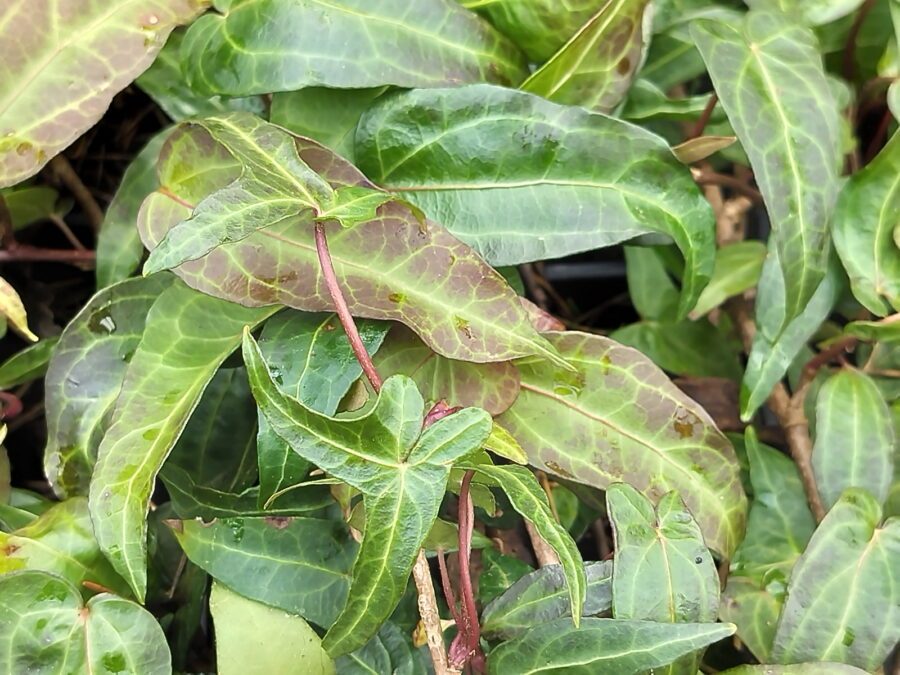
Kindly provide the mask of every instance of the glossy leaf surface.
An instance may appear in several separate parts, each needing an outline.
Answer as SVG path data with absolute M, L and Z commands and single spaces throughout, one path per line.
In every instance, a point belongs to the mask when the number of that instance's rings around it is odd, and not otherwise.
M 435 351 L 449 357 L 477 361 L 501 361 L 528 354 L 545 354 L 549 359 L 558 357 L 530 325 L 530 318 L 513 289 L 475 253 L 434 223 L 423 226 L 405 205 L 391 204 L 384 206 L 379 219 L 347 229 L 335 223 L 326 224 L 329 247 L 343 291 L 354 316 L 399 320 L 414 329 Z M 217 248 L 203 259 L 182 265 L 175 271 L 191 286 L 209 294 L 253 306 L 281 303 L 308 311 L 332 310 L 333 304 L 321 277 L 311 229 L 287 221 L 255 232 L 242 241 Z M 142 208 L 139 227 L 145 242 L 152 249 L 172 226 L 190 216 L 192 205 L 237 178 L 235 160 L 202 129 L 188 127 L 177 132 L 164 149 L 159 174 L 168 190 L 151 195 Z M 345 185 L 370 185 L 357 170 L 319 145 L 297 138 L 302 159 L 337 187 Z
M 126 579 L 138 598 L 143 599 L 146 589 L 146 516 L 157 473 L 180 435 L 208 383 L 222 362 L 239 345 L 243 327 L 255 325 L 272 314 L 278 308 L 247 308 L 197 293 L 178 282 L 165 291 L 152 306 L 147 317 L 147 328 L 129 364 L 109 427 L 99 447 L 98 460 L 91 479 L 90 509 L 96 535 L 105 554 L 118 572 Z
M 0 671 L 12 673 L 28 672 L 40 663 L 42 673 L 61 675 L 80 672 L 99 673 L 131 672 L 152 675 L 168 675 L 172 672 L 170 651 L 164 634 L 155 618 L 138 604 L 107 593 L 96 596 L 83 605 L 78 590 L 62 578 L 42 572 L 24 571 L 0 577 L 0 592 L 4 600 L 0 607 Z
M 766 255 L 766 248 L 762 242 L 752 241 L 744 241 L 725 246 L 717 250 L 714 270 L 709 283 L 704 289 L 690 315 L 694 319 L 701 317 L 720 305 L 729 298 L 740 294 L 752 288 L 758 283 Z
M 692 23 L 692 35 L 704 59 L 721 102 L 751 162 L 756 180 L 766 202 L 785 287 L 785 323 L 801 314 L 825 275 L 829 249 L 828 228 L 837 194 L 840 153 L 838 130 L 838 108 L 830 92 L 813 33 L 779 13 L 750 11 L 738 26 L 723 21 L 701 20 Z
M 209 4 L 206 0 L 122 0 L 111 5 L 101 0 L 51 0 L 38 3 L 15 2 L 6 6 L 0 32 L 3 55 L 0 79 L 0 186 L 12 185 L 36 173 L 53 157 L 101 118 L 114 96 L 150 65 L 173 28 L 194 18 Z
M 505 265 L 561 256 L 620 242 L 651 231 L 672 237 L 686 259 L 681 311 L 686 314 L 707 281 L 713 266 L 713 222 L 708 203 L 703 200 L 687 169 L 678 162 L 665 142 L 654 134 L 606 116 L 575 107 L 557 105 L 530 94 L 483 85 L 452 89 L 418 90 L 382 98 L 362 116 L 356 135 L 356 157 L 361 169 L 378 184 L 403 196 L 479 251 L 493 265 Z
M 547 673 L 586 675 L 601 672 L 637 673 L 666 665 L 678 658 L 731 635 L 735 628 L 728 624 L 674 624 L 594 618 L 586 618 L 579 629 L 572 630 L 570 619 L 561 619 L 536 627 L 519 638 L 506 642 L 491 652 L 489 659 L 489 672 L 497 675 Z
M 795 566 L 788 588 L 788 596 L 776 633 L 772 656 L 776 662 L 837 661 L 872 671 L 880 665 L 900 638 L 900 609 L 896 604 L 897 562 L 900 552 L 900 520 L 892 518 L 879 527 L 882 513 L 877 501 L 864 490 L 852 487 L 844 493 L 822 522 Z
M 488 80 L 502 84 L 515 84 L 525 77 L 525 62 L 518 50 L 492 27 L 451 0 L 421 0 L 411 4 L 401 0 L 388 0 L 375 4 L 360 0 L 250 0 L 238 3 L 220 1 L 215 4 L 222 13 L 205 15 L 188 30 L 181 55 L 190 85 L 200 93 L 244 96 L 322 86 L 337 88 L 359 88 L 391 84 L 404 87 L 430 87 Z
M 44 466 L 47 477 L 57 495 L 61 497 L 86 493 L 99 446 L 109 426 L 109 420 L 131 360 L 143 334 L 149 310 L 158 296 L 174 282 L 170 275 L 158 275 L 152 278 L 123 281 L 98 292 L 72 320 L 63 332 L 49 365 L 45 382 L 45 401 L 47 425 L 47 443 L 44 453 Z
M 603 4 L 597 13 L 572 35 L 568 42 L 522 84 L 520 89 L 560 103 L 578 105 L 600 112 L 610 112 L 617 106 L 630 86 L 633 76 L 642 62 L 644 13 L 649 0 L 612 0 Z
M 545 334 L 577 370 L 574 374 L 530 359 L 518 361 L 523 386 L 517 401 L 498 420 L 519 440 L 534 466 L 566 479 L 601 488 L 617 482 L 629 482 L 654 500 L 673 489 L 682 493 L 710 548 L 730 556 L 743 534 L 746 503 L 740 483 L 739 468 L 730 443 L 701 408 L 673 386 L 663 373 L 640 353 L 602 337 L 571 332 Z M 542 431 L 546 425 L 561 431 L 549 438 Z

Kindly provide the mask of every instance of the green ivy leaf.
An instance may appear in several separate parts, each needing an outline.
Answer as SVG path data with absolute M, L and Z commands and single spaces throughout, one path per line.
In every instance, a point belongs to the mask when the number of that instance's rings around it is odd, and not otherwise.
M 516 556 L 503 554 L 490 546 L 482 551 L 481 558 L 482 569 L 479 576 L 476 600 L 483 605 L 492 602 L 524 576 L 533 571 L 533 567 Z M 560 571 L 561 601 L 566 608 L 570 607 L 565 577 L 560 568 L 557 564 L 556 568 Z M 473 549 L 475 540 L 474 534 L 479 531 L 473 530 Z M 562 616 L 572 616 L 569 612 L 565 611 Z M 482 622 L 482 634 L 484 627 Z
M 414 333 L 403 326 L 394 326 L 385 343 L 374 359 L 377 370 L 385 377 L 395 374 L 403 374 L 413 379 L 426 401 L 433 403 L 443 400 L 454 406 L 469 406 L 483 408 L 493 415 L 498 415 L 508 409 L 518 395 L 519 387 L 519 374 L 512 362 L 478 363 L 448 359 L 437 354 L 421 341 Z
M 900 520 L 892 518 L 879 528 L 882 512 L 878 503 L 865 489 L 851 488 L 845 491 L 814 533 L 806 550 L 795 565 L 788 588 L 788 596 L 776 633 L 772 656 L 774 662 L 837 661 L 872 671 L 881 665 L 900 638 L 900 607 L 896 604 L 897 569 L 896 562 L 900 553 Z
M 242 98 L 234 98 L 222 96 L 211 96 L 195 92 L 187 82 L 182 65 L 181 51 L 186 31 L 177 28 L 169 37 L 164 47 L 157 56 L 150 68 L 137 79 L 135 84 L 149 96 L 175 123 L 190 118 L 208 116 L 235 110 L 242 110 L 260 115 L 265 114 L 265 103 L 262 97 L 257 96 Z
M 816 402 L 816 430 L 812 461 L 818 490 L 826 510 L 835 504 L 846 488 L 853 487 L 866 488 L 883 505 L 887 497 L 893 474 L 894 455 L 897 447 L 893 423 L 889 409 L 873 380 L 862 371 L 847 366 L 827 380 L 820 390 Z
M 597 12 L 571 36 L 567 43 L 539 68 L 521 85 L 521 89 L 559 103 L 582 106 L 591 110 L 607 113 L 614 110 L 630 87 L 633 77 L 643 61 L 645 10 L 650 0 L 613 0 L 602 4 Z
M 699 528 L 677 493 L 673 491 L 663 496 L 657 507 L 630 485 L 619 483 L 610 486 L 606 491 L 607 509 L 614 533 L 616 554 L 612 582 L 613 614 L 616 619 L 638 619 L 674 623 L 710 623 L 716 621 L 719 601 L 719 579 L 714 560 L 705 545 Z M 697 673 L 701 653 L 683 656 L 664 669 L 669 673 Z
M 491 417 L 482 410 L 467 408 L 440 420 L 423 431 L 424 403 L 412 380 L 397 375 L 386 381 L 374 406 L 361 416 L 338 419 L 319 414 L 281 392 L 273 381 L 256 343 L 246 334 L 243 352 L 255 398 L 274 431 L 288 442 L 293 450 L 332 476 L 362 491 L 366 508 L 365 534 L 353 571 L 353 580 L 345 608 L 324 638 L 325 649 L 335 657 L 362 647 L 377 631 L 399 602 L 414 562 L 436 516 L 446 488 L 452 461 L 480 447 L 490 432 Z
M 238 517 L 219 519 L 206 523 L 196 520 L 172 521 L 168 523 L 191 562 L 203 569 L 219 582 L 246 597 L 286 611 L 326 628 L 332 624 L 343 606 L 350 583 L 350 572 L 358 547 L 344 523 L 316 518 L 275 516 L 266 518 Z
M 354 137 L 357 124 L 364 111 L 380 96 L 386 91 L 387 87 L 375 87 L 363 89 L 334 89 L 322 87 L 307 87 L 297 91 L 274 93 L 269 118 L 272 123 L 288 129 L 295 134 L 315 140 L 349 161 L 354 161 Z
M 637 673 L 665 666 L 681 656 L 688 654 L 733 634 L 735 628 L 729 624 L 669 624 L 657 622 L 586 618 L 579 629 L 573 629 L 569 619 L 561 619 L 538 626 L 518 638 L 505 642 L 491 652 L 488 661 L 489 671 L 492 675 L 550 673 L 570 675 L 589 675 L 600 672 Z
M 788 578 L 795 563 L 805 548 L 815 528 L 815 522 L 809 508 L 797 468 L 792 460 L 779 451 L 758 442 L 751 426 L 745 433 L 745 445 L 750 467 L 750 475 L 754 496 L 749 513 L 746 536 L 734 555 L 727 583 L 722 595 L 720 617 L 737 625 L 739 637 L 760 661 L 769 662 L 777 623 L 785 597 Z
M 356 156 L 362 170 L 381 186 L 407 198 L 477 250 L 493 265 L 517 264 L 612 245 L 645 233 L 658 232 L 673 238 L 686 259 L 680 313 L 689 311 L 713 270 L 714 226 L 711 210 L 689 174 L 660 137 L 632 125 L 581 108 L 556 105 L 534 95 L 486 85 L 475 85 L 461 88 L 416 90 L 383 98 L 363 115 L 356 134 Z M 502 177 L 497 175 L 496 166 L 504 166 Z M 555 223 L 552 233 L 547 231 L 547 222 Z
M 560 11 L 560 5 L 553 0 L 462 0 L 462 5 L 485 15 L 498 30 L 512 39 L 534 63 L 542 63 L 552 56 L 603 4 L 603 0 L 567 0 L 564 11 Z
M 838 174 L 841 158 L 839 131 L 839 111 L 828 84 L 814 34 L 781 13 L 752 11 L 739 24 L 702 19 L 692 23 L 691 32 L 707 66 L 721 102 L 736 133 L 748 155 L 769 214 L 786 294 L 782 300 L 785 315 L 780 328 L 802 313 L 826 274 L 829 250 L 829 224 L 840 185 Z
M 43 377 L 56 348 L 59 338 L 53 337 L 42 339 L 38 342 L 28 346 L 10 357 L 0 365 L 0 389 L 5 390 L 24 384 Z
M 330 200 L 322 204 L 319 212 L 314 220 L 321 222 L 336 220 L 344 227 L 351 227 L 375 219 L 377 208 L 394 199 L 387 193 L 361 186 L 345 186 L 333 191 Z
M 671 98 L 660 88 L 652 82 L 646 79 L 637 79 L 630 89 L 621 112 L 621 118 L 638 122 L 644 122 L 658 120 L 667 120 L 690 121 L 698 119 L 709 104 L 710 94 L 685 97 Z M 722 109 L 716 108 L 713 113 L 713 117 Z
M 268 675 L 275 672 L 284 675 L 335 675 L 335 665 L 321 646 L 321 640 L 314 630 L 300 617 L 291 615 L 247 598 L 218 583 L 213 583 L 210 599 L 210 611 L 215 629 L 216 654 L 219 674 L 224 675 Z M 277 650 L 271 647 L 278 644 Z
M 629 296 L 637 312 L 643 319 L 673 321 L 677 319 L 679 301 L 677 288 L 662 257 L 663 251 L 655 247 L 624 246 Z
M 354 316 L 401 320 L 412 328 L 436 351 L 444 356 L 480 362 L 506 360 L 528 354 L 542 354 L 559 362 L 559 358 L 531 326 L 529 314 L 501 276 L 471 250 L 433 223 L 422 226 L 406 206 L 387 204 L 378 219 L 349 229 L 327 224 L 329 245 L 339 280 Z M 330 310 L 334 305 L 321 281 L 312 228 L 299 228 L 289 220 L 257 231 L 239 242 L 216 248 L 203 259 L 183 264 L 175 271 L 191 286 L 206 293 L 252 306 L 280 303 L 308 311 Z M 193 204 L 236 178 L 237 164 L 228 152 L 199 127 L 181 127 L 164 149 L 160 165 L 161 181 L 167 189 L 153 194 L 144 203 L 139 224 L 145 243 L 152 249 L 169 228 L 189 217 Z M 296 138 L 301 157 L 337 187 L 344 185 L 372 185 L 353 167 L 314 142 Z M 451 268 L 453 279 L 464 280 L 477 275 L 480 283 L 446 282 Z
M 565 574 L 572 618 L 575 626 L 579 625 L 584 604 L 587 585 L 583 562 L 577 546 L 567 531 L 555 518 L 549 504 L 546 494 L 531 471 L 525 467 L 510 465 L 470 464 L 464 462 L 456 464 L 461 468 L 472 470 L 488 478 L 504 491 L 514 509 L 527 520 L 533 524 L 536 531 L 557 554 Z
M 489 26 L 451 0 L 421 0 L 412 5 L 402 0 L 384 0 L 376 4 L 360 0 L 309 0 L 300 4 L 291 0 L 249 0 L 239 3 L 218 3 L 221 13 L 205 15 L 189 28 L 181 55 L 188 81 L 197 92 L 242 96 L 315 87 L 358 88 L 391 84 L 403 87 L 428 87 L 489 80 L 502 84 L 516 84 L 527 74 L 523 57 L 509 41 Z
M 40 664 L 42 671 L 61 675 L 80 672 L 99 673 L 131 672 L 152 675 L 170 675 L 172 671 L 170 652 L 163 632 L 153 615 L 135 603 L 107 593 L 100 594 L 83 605 L 81 596 L 76 588 L 62 578 L 44 572 L 24 571 L 0 577 L 0 594 L 4 598 L 0 608 L 0 625 L 6 628 L 0 632 L 0 672 L 23 673 L 34 669 L 35 664 Z M 40 639 L 36 639 L 35 626 L 39 626 Z
M 61 217 L 65 216 L 71 204 L 69 200 L 61 200 L 58 192 L 51 187 L 38 185 L 19 184 L 9 188 L 0 189 L 0 195 L 9 213 L 9 217 L 14 231 L 18 231 L 32 224 L 55 215 Z
M 708 546 L 728 557 L 733 552 L 743 535 L 746 502 L 740 482 L 739 465 L 730 444 L 703 409 L 676 388 L 652 362 L 640 353 L 599 336 L 570 332 L 544 334 L 578 370 L 573 374 L 529 358 L 518 361 L 523 387 L 514 405 L 498 419 L 522 445 L 534 466 L 565 479 L 603 489 L 615 482 L 629 482 L 654 500 L 674 489 L 681 493 L 701 529 Z M 544 428 L 559 430 L 548 439 Z
M 791 14 L 814 26 L 827 24 L 842 18 L 854 12 L 865 0 L 748 0 L 747 4 L 754 9 L 775 9 Z
M 482 630 L 485 637 L 492 640 L 509 640 L 520 636 L 532 628 L 563 617 L 571 617 L 571 611 L 564 571 L 560 565 L 548 565 L 523 576 L 498 597 L 485 607 L 482 616 Z M 584 617 L 598 616 L 610 610 L 612 603 L 612 561 L 585 563 L 586 591 L 582 613 Z
M 0 74 L 0 187 L 15 184 L 38 172 L 50 159 L 68 146 L 103 116 L 113 97 L 149 66 L 175 26 L 189 22 L 206 8 L 208 0 L 122 0 L 113 7 L 101 0 L 75 0 L 63 10 L 58 4 L 46 5 L 39 14 L 29 2 L 8 6 L 0 30 L 6 66 Z
M 335 199 L 332 187 L 301 159 L 291 134 L 248 113 L 236 112 L 187 123 L 190 127 L 204 130 L 234 156 L 240 167 L 240 174 L 233 182 L 214 191 L 197 204 L 189 217 L 171 227 L 163 238 L 152 250 L 144 267 L 144 275 L 171 268 L 202 257 L 220 245 L 240 241 L 262 228 L 286 222 L 297 228 L 303 223 L 303 216 L 310 212 L 318 213 Z
M 869 310 L 880 317 L 900 308 L 900 252 L 893 240 L 893 230 L 896 225 L 896 214 L 900 207 L 900 136 L 895 134 L 877 156 L 861 170 L 850 177 L 840 193 L 833 228 L 835 247 L 850 278 L 852 293 Z
M 18 570 L 34 570 L 51 573 L 60 576 L 78 588 L 87 596 L 91 593 L 82 587 L 83 581 L 90 581 L 108 588 L 121 595 L 129 595 L 128 586 L 104 558 L 93 533 L 86 499 L 77 497 L 52 506 L 26 525 L 9 534 L 0 532 L 0 573 L 4 574 Z
M 61 497 L 86 494 L 99 447 L 109 426 L 109 420 L 130 362 L 143 334 L 148 313 L 158 296 L 175 281 L 167 274 L 144 279 L 127 280 L 111 286 L 94 295 L 63 331 L 49 364 L 45 381 L 45 400 L 47 427 L 47 444 L 44 451 L 44 466 L 46 475 L 56 494 Z
M 136 225 L 140 206 L 144 199 L 160 186 L 156 173 L 156 161 L 171 130 L 166 129 L 154 136 L 138 153 L 130 163 L 109 206 L 98 234 L 96 258 L 96 276 L 98 289 L 102 289 L 131 276 L 139 267 L 144 251 Z
M 741 419 L 746 422 L 767 399 L 776 383 L 784 377 L 795 358 L 829 315 L 840 296 L 843 286 L 842 273 L 833 256 L 825 277 L 809 302 L 798 316 L 792 319 L 785 325 L 786 290 L 779 266 L 776 247 L 770 242 L 768 256 L 763 266 L 756 301 L 756 331 L 741 386 Z
M 796 664 L 783 666 L 771 665 L 760 665 L 754 666 L 746 665 L 722 671 L 722 675 L 864 675 L 865 671 L 843 664 L 817 662 L 819 663 Z
M 414 649 L 410 641 L 396 624 L 389 621 L 383 624 L 377 635 L 364 646 L 350 654 L 342 656 L 334 662 L 340 675 L 371 675 L 377 673 L 395 673 L 399 675 L 427 675 L 430 671 L 420 651 Z
M 741 294 L 757 285 L 766 255 L 766 246 L 760 241 L 741 241 L 717 249 L 714 270 L 709 283 L 704 289 L 690 315 L 692 319 L 700 318 L 730 298 Z
M 138 599 L 143 599 L 146 591 L 146 516 L 157 473 L 180 435 L 207 385 L 223 361 L 239 344 L 244 326 L 255 325 L 275 312 L 278 308 L 247 308 L 198 293 L 178 282 L 162 293 L 147 314 L 144 334 L 129 364 L 109 427 L 101 443 L 90 486 L 90 509 L 96 535 L 103 551 L 114 567 L 128 582 Z

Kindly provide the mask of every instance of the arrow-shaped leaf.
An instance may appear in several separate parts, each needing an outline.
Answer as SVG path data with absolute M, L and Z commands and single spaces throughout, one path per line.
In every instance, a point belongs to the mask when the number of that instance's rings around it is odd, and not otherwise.
M 370 318 L 399 320 L 414 329 L 434 350 L 445 356 L 479 362 L 506 360 L 528 354 L 543 354 L 552 359 L 560 359 L 535 331 L 518 297 L 501 276 L 471 250 L 434 223 L 421 224 L 408 207 L 393 203 L 383 206 L 377 219 L 348 229 L 329 222 L 325 227 L 338 278 L 353 315 Z M 321 279 L 312 226 L 298 227 L 289 220 L 257 231 L 240 241 L 216 248 L 202 259 L 183 264 L 175 271 L 191 286 L 209 294 L 253 306 L 283 304 L 308 311 L 332 310 L 333 303 Z M 189 124 L 177 130 L 162 152 L 160 167 L 161 190 L 146 199 L 138 224 L 146 244 L 153 249 L 169 229 L 189 216 L 195 203 L 233 181 L 240 171 L 234 158 L 203 129 Z M 336 188 L 347 185 L 372 186 L 354 167 L 316 143 L 296 138 L 301 158 Z M 477 277 L 479 284 L 468 283 Z
M 786 292 L 784 325 L 801 314 L 825 275 L 829 251 L 829 225 L 839 187 L 838 174 L 840 164 L 839 111 L 828 84 L 814 33 L 778 12 L 750 11 L 738 25 L 721 20 L 701 19 L 692 23 L 691 33 L 705 62 L 720 100 L 748 156 L 768 210 Z
M 558 105 L 530 94 L 484 84 L 450 89 L 415 90 L 382 98 L 361 117 L 356 136 L 356 157 L 361 169 L 376 183 L 408 199 L 476 249 L 493 265 L 506 265 L 560 256 L 617 243 L 652 231 L 672 237 L 686 259 L 681 306 L 682 313 L 689 311 L 712 271 L 714 250 L 712 212 L 689 174 L 662 138 L 622 121 L 576 107 Z
M 469 407 L 436 422 L 423 431 L 424 401 L 412 381 L 400 375 L 386 380 L 374 406 L 360 416 L 338 419 L 317 413 L 282 392 L 273 380 L 258 347 L 247 332 L 244 342 L 244 356 L 255 398 L 274 431 L 290 444 L 294 451 L 329 474 L 362 491 L 366 509 L 366 527 L 345 608 L 322 642 L 333 657 L 352 652 L 372 638 L 400 601 L 416 556 L 433 524 L 445 492 L 452 461 L 480 447 L 491 431 L 491 418 L 485 411 Z
M 198 293 L 178 282 L 161 294 L 148 313 L 144 334 L 128 366 L 110 425 L 100 445 L 98 459 L 91 481 L 90 508 L 96 536 L 104 553 L 116 569 L 128 582 L 139 599 L 143 599 L 146 588 L 146 516 L 157 473 L 180 435 L 208 383 L 224 360 L 239 345 L 243 327 L 255 325 L 275 312 L 279 308 L 247 308 Z
M 772 656 L 774 662 L 837 661 L 872 671 L 881 665 L 900 638 L 900 606 L 896 603 L 897 561 L 900 557 L 900 519 L 892 518 L 879 528 L 882 512 L 878 503 L 865 489 L 849 488 L 825 517 L 795 566 L 788 588 L 788 596 L 776 633 Z
M 561 619 L 537 626 L 519 638 L 505 642 L 491 652 L 487 661 L 491 675 L 553 673 L 560 675 L 591 675 L 595 673 L 639 673 L 666 665 L 682 656 L 703 648 L 734 633 L 734 626 L 727 624 L 669 624 L 657 622 L 586 618 L 580 628 L 573 629 L 570 619 Z
M 190 85 L 201 93 L 244 95 L 296 90 L 319 85 L 337 88 L 360 88 L 391 84 L 403 87 L 439 86 L 488 80 L 502 84 L 517 84 L 527 73 L 523 57 L 508 40 L 453 0 L 382 0 L 376 4 L 363 0 L 245 0 L 239 3 L 217 2 L 220 13 L 209 13 L 189 28 L 181 55 Z
M 644 41 L 644 13 L 649 0 L 609 0 L 547 61 L 521 85 L 520 89 L 560 103 L 578 105 L 600 112 L 610 112 L 616 107 L 630 87 L 633 76 L 643 61 Z
M 679 391 L 653 363 L 639 352 L 599 336 L 570 332 L 544 334 L 577 369 L 574 374 L 530 358 L 518 361 L 522 391 L 513 406 L 497 420 L 520 442 L 534 466 L 566 479 L 603 489 L 615 482 L 628 482 L 655 501 L 674 488 L 682 495 L 704 534 L 707 545 L 729 557 L 743 534 L 746 504 L 739 478 L 739 466 L 730 443 L 700 406 Z M 548 437 L 545 428 L 557 430 Z

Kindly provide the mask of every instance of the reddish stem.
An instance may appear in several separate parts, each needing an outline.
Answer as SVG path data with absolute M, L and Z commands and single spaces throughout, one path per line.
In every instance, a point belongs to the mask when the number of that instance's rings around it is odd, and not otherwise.
M 8 420 L 17 417 L 23 411 L 23 404 L 19 397 L 10 392 L 0 392 L 0 416 L 0 420 Z
M 450 577 L 443 549 L 437 549 L 437 557 L 440 574 L 442 589 L 451 614 L 458 627 L 461 626 L 462 618 L 459 614 L 455 596 L 450 581 Z
M 341 323 L 348 338 L 352 349 L 366 376 L 376 393 L 380 391 L 382 386 L 382 381 L 363 343 L 340 288 L 329 250 L 323 224 L 318 222 L 315 227 L 315 240 L 317 253 L 324 279 Z
M 688 140 L 700 137 L 703 133 L 711 117 L 718 100 L 717 94 L 713 92 L 709 100 L 697 122 Z
M 0 263 L 15 262 L 58 262 L 76 265 L 81 265 L 94 262 L 96 256 L 94 250 L 45 249 L 23 244 L 20 244 L 0 251 Z
M 474 473 L 471 469 L 465 473 L 461 483 L 459 502 L 459 548 L 460 586 L 462 602 L 464 641 L 466 648 L 465 661 L 471 660 L 473 668 L 480 672 L 483 670 L 483 656 L 480 650 L 480 626 L 475 601 L 470 569 L 471 547 L 474 525 L 474 508 L 470 490 L 470 486 Z

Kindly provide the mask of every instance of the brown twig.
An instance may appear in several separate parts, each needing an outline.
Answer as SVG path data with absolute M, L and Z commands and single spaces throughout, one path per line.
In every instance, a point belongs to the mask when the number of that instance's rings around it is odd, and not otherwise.
M 420 550 L 415 564 L 413 568 L 413 577 L 417 590 L 418 596 L 417 603 L 421 619 L 425 629 L 427 643 L 436 675 L 450 675 L 454 672 L 449 668 L 443 641 L 443 634 L 436 596 L 429 566 L 424 551 Z
M 692 173 L 697 183 L 701 185 L 715 185 L 729 188 L 749 198 L 755 202 L 762 202 L 763 198 L 760 192 L 743 181 L 735 177 L 707 170 L 692 169 Z
M 559 558 L 557 554 L 547 543 L 541 536 L 530 522 L 527 519 L 524 521 L 526 530 L 529 536 L 539 566 L 543 567 L 548 565 L 559 564 Z
M 65 221 L 59 216 L 55 214 L 50 214 L 48 217 L 60 231 L 63 235 L 75 249 L 82 250 L 86 250 L 86 248 L 74 234 Z
M 382 385 L 382 381 L 363 343 L 339 285 L 328 247 L 326 235 L 322 222 L 315 225 L 315 239 L 317 254 L 326 285 L 333 302 L 340 321 L 348 338 L 350 345 L 366 376 L 376 393 L 380 391 Z
M 711 117 L 718 100 L 717 94 L 713 92 L 710 98 L 700 116 L 693 130 L 686 140 L 690 140 L 702 136 L 703 132 Z
M 91 193 L 81 180 L 69 162 L 64 155 L 59 154 L 50 161 L 49 167 L 53 173 L 66 187 L 81 207 L 95 232 L 99 232 L 104 216 L 103 212 Z
M 23 244 L 19 244 L 0 251 L 0 263 L 27 262 L 59 262 L 74 265 L 80 267 L 91 266 L 95 263 L 96 253 L 91 250 L 45 249 Z

